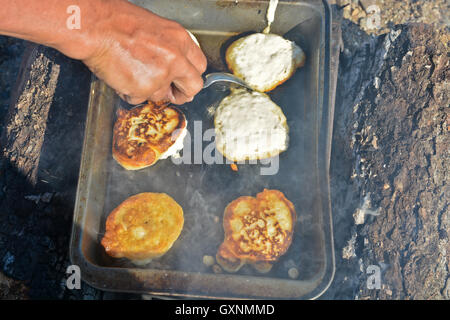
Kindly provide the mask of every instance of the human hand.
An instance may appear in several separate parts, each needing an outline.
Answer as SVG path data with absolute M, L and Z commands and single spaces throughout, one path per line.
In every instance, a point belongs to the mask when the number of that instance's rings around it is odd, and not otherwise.
M 147 10 L 134 5 L 123 0 L 103 1 L 103 6 L 107 6 L 107 14 L 102 13 L 102 19 L 86 19 L 92 22 L 79 41 L 61 44 L 58 49 L 69 56 L 82 60 L 99 78 L 103 80 L 119 94 L 123 99 L 132 104 L 137 104 L 147 100 L 156 101 L 169 101 L 175 104 L 181 104 L 191 101 L 196 94 L 202 89 L 203 83 L 202 74 L 206 69 L 207 61 L 201 50 L 191 38 L 187 31 L 178 23 L 160 17 Z M 104 12 L 105 8 L 99 8 Z

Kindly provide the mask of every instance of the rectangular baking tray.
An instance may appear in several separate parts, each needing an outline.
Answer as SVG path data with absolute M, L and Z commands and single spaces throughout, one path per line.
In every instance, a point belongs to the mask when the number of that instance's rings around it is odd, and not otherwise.
M 297 71 L 291 79 L 269 94 L 284 111 L 290 128 L 290 144 L 288 150 L 279 156 L 278 173 L 271 175 L 261 175 L 261 168 L 276 168 L 276 163 L 240 164 L 238 172 L 233 172 L 227 164 L 208 164 L 192 155 L 191 163 L 176 164 L 171 159 L 161 160 L 151 167 L 137 171 L 127 171 L 114 161 L 111 154 L 112 132 L 116 111 L 124 104 L 107 85 L 93 76 L 92 82 L 70 249 L 72 263 L 80 267 L 82 279 L 94 287 L 104 290 L 153 294 L 151 295 L 208 298 L 242 298 L 315 299 L 329 287 L 334 275 L 334 256 L 329 185 L 329 163 L 330 157 L 334 90 L 330 66 L 331 22 L 330 8 L 325 1 L 280 1 L 272 31 L 294 41 L 304 49 L 307 58 L 305 67 Z M 215 256 L 224 236 L 222 224 L 223 212 L 228 203 L 242 195 L 254 196 L 265 188 L 281 190 L 293 203 L 298 213 L 292 245 L 267 274 L 259 274 L 246 265 L 236 274 L 216 273 L 202 262 L 205 255 Z M 142 192 L 163 192 L 169 194 L 183 207 L 185 218 L 184 229 L 172 248 L 162 257 L 143 267 L 136 267 L 124 259 L 115 259 L 107 256 L 100 242 L 103 235 L 107 215 L 126 198 Z M 196 35 L 208 59 L 209 71 L 226 70 L 223 61 L 223 51 L 232 39 L 243 33 L 265 29 L 268 1 L 154 0 L 134 2 L 164 17 L 176 20 Z M 227 92 L 215 87 L 200 92 L 193 102 L 180 107 L 187 117 L 191 141 L 185 140 L 185 148 L 202 153 L 211 142 L 202 140 L 202 134 L 214 126 L 208 112 Z M 298 279 L 289 278 L 287 271 L 292 268 L 298 269 Z

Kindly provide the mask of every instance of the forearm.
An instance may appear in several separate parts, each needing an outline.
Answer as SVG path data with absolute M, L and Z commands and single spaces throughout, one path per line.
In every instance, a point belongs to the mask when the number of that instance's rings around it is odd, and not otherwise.
M 108 0 L 0 0 L 0 34 L 12 36 L 24 39 L 49 46 L 61 51 L 73 58 L 84 59 L 83 55 L 87 55 L 89 50 L 77 50 L 77 46 L 83 45 L 87 48 L 95 46 L 90 46 L 89 42 L 96 38 L 91 36 L 91 33 L 95 32 L 97 23 L 105 19 L 110 14 L 109 9 Z M 77 6 L 80 10 L 80 28 L 71 26 L 70 22 L 75 20 L 69 20 L 73 13 L 67 9 L 71 6 Z M 113 2 L 116 0 L 109 0 Z
M 194 43 L 184 28 L 176 22 L 161 17 L 145 9 L 124 0 L 0 0 L 0 34 L 13 36 L 43 44 L 55 48 L 71 58 L 82 60 L 95 74 L 129 102 L 136 104 L 149 99 L 154 101 L 169 100 L 174 103 L 181 104 L 191 100 L 202 89 L 203 83 L 201 75 L 206 69 L 206 58 L 199 47 Z M 75 13 L 68 8 L 76 8 L 80 16 L 80 26 L 73 19 Z

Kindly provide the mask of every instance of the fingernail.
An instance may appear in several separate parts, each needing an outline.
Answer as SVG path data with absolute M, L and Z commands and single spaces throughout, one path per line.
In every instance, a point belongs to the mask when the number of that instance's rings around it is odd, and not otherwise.
M 176 102 L 176 99 L 172 91 L 173 90 L 169 90 L 169 94 L 167 95 L 170 97 L 168 97 L 171 102 L 174 103 Z

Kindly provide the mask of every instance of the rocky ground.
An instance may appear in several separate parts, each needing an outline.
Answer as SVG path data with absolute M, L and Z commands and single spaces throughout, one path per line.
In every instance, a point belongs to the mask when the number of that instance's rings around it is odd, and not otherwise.
M 348 234 L 346 239 L 336 236 L 338 269 L 334 284 L 326 294 L 330 297 L 338 297 L 345 288 L 356 298 L 406 299 L 449 299 L 449 229 L 450 218 L 448 209 L 450 164 L 448 151 L 450 147 L 449 124 L 449 62 L 445 45 L 440 40 L 441 32 L 423 24 L 410 24 L 395 27 L 383 38 L 368 38 L 364 48 L 343 57 L 339 82 L 331 169 L 335 226 L 335 234 Z M 382 290 L 368 290 L 365 282 L 368 278 L 367 268 L 372 265 L 379 266 L 382 274 Z M 344 33 L 344 43 L 348 41 Z M 354 92 L 355 86 L 361 89 Z
M 337 266 L 335 281 L 326 294 L 326 298 L 352 297 L 362 299 L 450 299 L 449 263 L 450 259 L 449 230 L 450 219 L 448 205 L 450 196 L 448 172 L 450 164 L 448 151 L 450 147 L 449 128 L 450 112 L 449 108 L 448 5 L 443 1 L 376 1 L 381 8 L 381 28 L 367 30 L 364 21 L 356 17 L 364 8 L 363 1 L 343 1 L 351 4 L 340 8 L 343 18 L 343 38 L 344 50 L 341 56 L 337 95 L 331 168 Z M 369 290 L 367 284 L 369 266 L 379 266 L 382 274 L 381 290 Z M 346 240 L 336 234 L 347 234 Z
M 393 26 L 412 22 L 417 22 L 429 24 L 439 28 L 450 25 L 450 17 L 449 4 L 447 0 L 420 1 L 408 0 L 404 1 L 398 0 L 333 0 L 329 3 L 335 3 L 341 11 L 344 18 L 360 26 L 361 29 L 370 34 L 379 35 L 389 32 Z
M 331 164 L 331 180 L 337 268 L 334 282 L 323 298 L 330 299 L 450 299 L 449 190 L 450 113 L 449 108 L 448 5 L 445 0 L 423 1 L 412 0 L 404 1 L 385 0 L 371 1 L 333 0 L 336 17 L 342 18 L 343 48 L 340 60 Z M 89 72 L 78 62 L 67 59 L 56 53 L 49 54 L 59 67 L 55 71 L 57 86 L 51 84 L 53 79 L 43 79 L 43 86 L 55 91 L 46 126 L 40 142 L 42 153 L 38 170 L 29 172 L 36 180 L 31 186 L 26 172 L 16 172 L 8 162 L 20 161 L 20 155 L 9 153 L 0 170 L 0 299 L 44 298 L 85 299 L 109 299 L 119 296 L 96 290 L 84 284 L 81 290 L 66 290 L 65 285 L 69 238 L 88 95 Z M 8 107 L 25 45 L 22 41 L 0 36 L 0 129 L 4 134 L 15 120 L 26 126 L 37 120 L 27 117 L 11 119 Z M 378 266 L 381 272 L 381 289 L 371 289 L 367 285 L 369 266 Z M 373 3 L 380 8 L 380 21 L 376 28 L 366 21 L 374 14 L 365 10 Z M 49 146 L 69 144 L 73 145 L 68 151 L 62 147 L 48 152 Z M 138 298 L 134 295 L 123 295 L 124 298 Z

